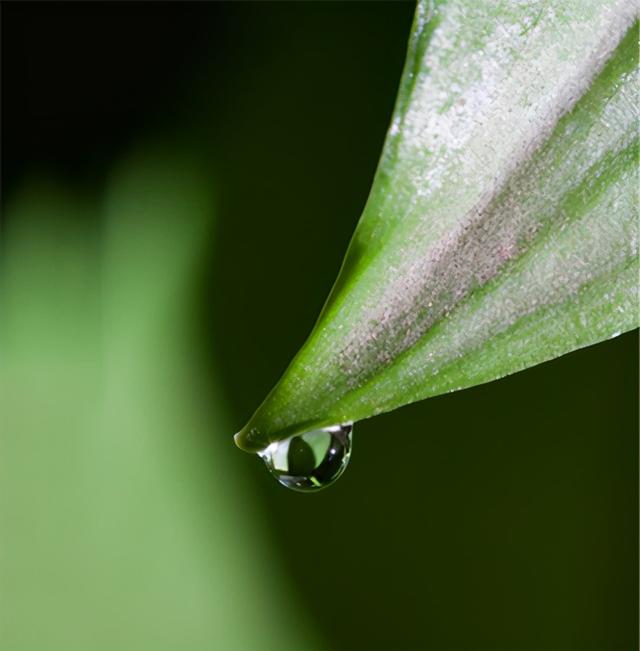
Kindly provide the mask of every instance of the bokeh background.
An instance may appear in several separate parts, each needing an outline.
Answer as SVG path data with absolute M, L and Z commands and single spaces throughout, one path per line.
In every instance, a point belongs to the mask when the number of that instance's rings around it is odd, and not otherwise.
M 2 3 L 2 224 L 0 254 L 0 647 L 3 651 L 186 650 L 238 651 L 473 650 L 625 650 L 637 648 L 638 430 L 637 333 L 631 333 L 494 383 L 423 402 L 356 425 L 351 466 L 335 487 L 312 496 L 287 492 L 269 477 L 259 461 L 235 449 L 231 436 L 247 420 L 304 340 L 322 306 L 367 196 L 392 109 L 414 7 L 408 2 L 272 3 Z

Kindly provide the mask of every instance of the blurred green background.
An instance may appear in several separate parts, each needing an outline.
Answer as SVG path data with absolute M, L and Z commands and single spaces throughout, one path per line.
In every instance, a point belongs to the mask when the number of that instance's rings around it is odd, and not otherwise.
M 370 186 L 394 101 L 413 12 L 412 3 L 4 3 L 2 7 L 2 235 L 0 242 L 0 647 L 3 651 L 198 650 L 566 650 L 637 649 L 638 505 L 638 340 L 634 332 L 491 384 L 427 401 L 356 425 L 351 466 L 337 485 L 316 495 L 293 494 L 276 484 L 258 460 L 236 450 L 231 438 L 265 396 L 309 332 L 333 281 Z

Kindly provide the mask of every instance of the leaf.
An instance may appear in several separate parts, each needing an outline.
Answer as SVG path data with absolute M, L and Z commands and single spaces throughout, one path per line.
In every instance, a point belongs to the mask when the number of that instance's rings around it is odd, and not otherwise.
M 64 188 L 59 181 L 27 182 L 7 208 L 0 271 L 0 447 L 0 520 L 2 524 L 0 646 L 1 650 L 130 651 L 181 649 L 288 651 L 326 648 L 296 595 L 279 580 L 285 570 L 270 540 L 268 528 L 234 466 L 234 454 L 218 435 L 228 429 L 228 417 L 218 378 L 202 371 L 202 353 L 194 333 L 194 280 L 215 223 L 215 202 L 200 160 L 179 145 L 146 143 L 116 166 L 106 185 L 105 200 L 84 198 L 85 192 Z M 252 626 L 246 626 L 246 612 L 252 612 Z
M 635 41 L 637 10 L 633 2 L 592 0 L 493 3 L 468 0 L 436 5 L 423 1 L 418 4 L 396 106 L 370 195 L 336 282 L 313 331 L 273 391 L 235 439 L 248 452 L 305 429 L 367 418 L 417 400 L 493 380 L 629 330 L 638 325 L 637 184 L 637 49 Z

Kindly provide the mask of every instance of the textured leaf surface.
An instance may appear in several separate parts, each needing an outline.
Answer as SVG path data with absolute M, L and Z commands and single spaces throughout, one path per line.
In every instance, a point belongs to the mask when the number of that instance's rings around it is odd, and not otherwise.
M 306 428 L 363 419 L 407 403 L 492 380 L 638 327 L 637 111 L 637 6 L 629 1 L 478 2 L 469 0 L 437 4 L 423 2 L 418 5 L 396 106 L 370 196 L 335 285 L 311 335 L 267 399 L 235 440 L 250 452 Z

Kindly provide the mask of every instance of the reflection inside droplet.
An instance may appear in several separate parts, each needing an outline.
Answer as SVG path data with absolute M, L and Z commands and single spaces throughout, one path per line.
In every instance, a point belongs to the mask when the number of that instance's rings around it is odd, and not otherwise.
M 331 484 L 342 474 L 348 463 L 351 451 L 352 423 L 322 428 L 294 435 L 290 438 L 272 443 L 259 454 L 269 470 L 284 487 L 303 492 L 310 492 L 319 490 Z

